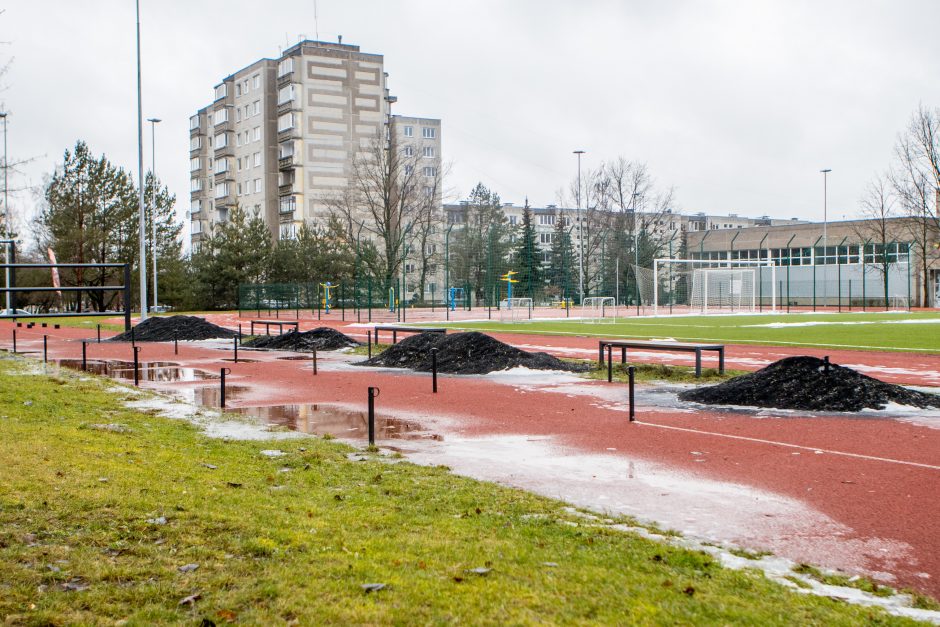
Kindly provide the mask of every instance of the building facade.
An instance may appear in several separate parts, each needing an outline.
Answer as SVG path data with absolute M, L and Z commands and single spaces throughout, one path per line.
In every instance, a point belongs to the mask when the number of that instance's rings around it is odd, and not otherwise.
M 378 145 L 389 149 L 395 132 L 405 138 L 407 129 L 421 134 L 422 166 L 440 171 L 441 155 L 440 121 L 392 116 L 389 110 L 396 99 L 389 95 L 383 55 L 362 52 L 358 46 L 305 40 L 291 47 L 275 59 L 261 59 L 223 79 L 214 89 L 214 102 L 198 111 L 190 120 L 191 184 L 190 232 L 194 249 L 218 223 L 225 222 L 236 204 L 252 215 L 263 217 L 275 239 L 292 238 L 303 223 L 325 226 L 330 216 L 330 201 L 355 184 L 355 165 Z

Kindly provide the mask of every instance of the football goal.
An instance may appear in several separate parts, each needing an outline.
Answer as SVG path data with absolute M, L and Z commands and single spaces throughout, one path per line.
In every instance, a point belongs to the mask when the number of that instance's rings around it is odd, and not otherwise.
M 617 315 L 617 309 L 614 297 L 586 297 L 582 302 L 581 310 L 583 318 L 589 322 L 605 322 L 614 323 Z
M 532 311 L 532 298 L 524 297 L 526 298 L 519 298 L 503 299 L 500 303 L 500 321 L 507 322 L 512 322 L 531 319 Z
M 640 292 L 653 306 L 653 314 L 658 315 L 662 307 L 668 307 L 671 313 L 675 307 L 681 312 L 708 313 L 734 313 L 755 311 L 769 300 L 771 310 L 776 312 L 777 296 L 776 266 L 769 260 L 695 260 L 662 258 L 654 260 L 653 268 L 638 269 L 637 274 Z

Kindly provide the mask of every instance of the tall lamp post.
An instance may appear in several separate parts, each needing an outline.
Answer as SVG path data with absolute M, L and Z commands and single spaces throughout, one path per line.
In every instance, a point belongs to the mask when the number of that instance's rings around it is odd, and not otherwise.
M 146 120 L 151 123 L 152 137 L 152 167 L 151 171 L 152 177 L 151 204 L 151 238 L 153 266 L 153 286 L 154 290 L 153 299 L 153 311 L 156 312 L 158 307 L 158 268 L 157 261 L 158 253 L 157 238 L 156 234 L 157 230 L 156 182 L 155 163 L 155 124 L 161 122 L 161 119 L 153 117 Z
M 454 228 L 455 224 L 452 223 L 446 230 L 445 239 L 445 304 L 446 320 L 449 321 L 450 307 L 450 297 L 449 272 L 449 242 L 451 230 Z
M 579 289 L 580 301 L 583 302 L 584 298 L 584 275 L 583 252 L 583 222 L 581 214 L 581 156 L 586 152 L 583 150 L 576 150 L 572 153 L 577 155 L 578 167 L 577 192 L 577 203 L 579 243 Z
M 824 181 L 824 216 L 822 240 L 823 240 L 823 260 L 825 264 L 828 252 L 827 247 L 827 176 L 832 170 L 828 168 L 820 170 L 823 175 Z M 826 303 L 827 293 L 828 271 L 824 272 L 823 285 L 823 303 Z
M 13 232 L 11 225 L 11 217 L 10 208 L 8 200 L 8 167 L 7 144 L 7 112 L 0 112 L 0 117 L 3 121 L 3 178 L 4 194 L 3 198 L 4 208 L 4 225 L 6 232 L 6 237 L 12 238 Z M 6 313 L 12 313 L 11 298 L 11 292 L 6 291 Z M 8 243 L 6 246 L 6 264 L 12 263 L 10 252 L 12 247 Z M 6 288 L 11 287 L 10 282 L 10 268 L 5 268 Z
M 139 195 L 139 213 L 138 217 L 140 292 L 140 320 L 144 322 L 147 318 L 147 300 L 146 243 L 145 210 L 145 198 L 143 170 L 143 132 L 141 74 L 140 21 L 140 1 L 136 0 L 136 41 L 137 63 L 137 105 L 138 139 L 138 173 Z

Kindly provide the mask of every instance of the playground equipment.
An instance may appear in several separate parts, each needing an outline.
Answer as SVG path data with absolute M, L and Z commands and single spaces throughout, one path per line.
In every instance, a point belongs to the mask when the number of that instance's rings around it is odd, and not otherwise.
M 324 288 L 323 306 L 326 314 L 329 314 L 332 302 L 331 294 L 331 290 L 335 287 L 329 280 L 325 283 L 321 283 L 320 286 Z
M 448 305 L 451 311 L 456 311 L 456 306 L 457 302 L 463 302 L 465 298 L 465 292 L 464 288 L 456 287 L 450 287 L 448 291 Z
M 511 277 L 518 272 L 514 271 L 509 271 L 499 279 L 503 281 L 507 282 L 507 305 L 509 309 L 512 309 L 513 303 L 513 290 L 512 288 L 513 284 L 519 282 Z

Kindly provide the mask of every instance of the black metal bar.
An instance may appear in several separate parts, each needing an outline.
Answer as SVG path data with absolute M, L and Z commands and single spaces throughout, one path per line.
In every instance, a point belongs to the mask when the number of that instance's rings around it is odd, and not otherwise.
M 312 363 L 313 375 L 317 375 L 318 371 L 317 364 L 317 351 L 316 347 L 313 347 L 312 352 Z
M 437 348 L 431 348 L 432 366 L 432 393 L 438 393 L 437 376 Z
M 371 359 L 372 357 L 372 333 L 371 329 L 367 329 L 367 336 L 368 354 L 368 358 Z
M 724 374 L 725 370 L 725 361 L 724 348 L 723 346 L 718 349 L 719 359 L 719 374 Z
M 238 363 L 238 340 L 237 336 L 233 338 L 234 359 L 234 363 Z
M 612 346 L 608 344 L 607 349 L 607 374 L 608 382 L 612 382 Z
M 823 362 L 824 360 L 824 372 L 827 373 L 830 371 L 830 360 L 829 356 L 825 356 Z
M 125 311 L 125 332 L 129 331 L 132 328 L 131 323 L 131 290 L 130 286 L 131 280 L 130 264 L 124 264 L 124 285 L 125 285 L 123 294 Z
M 15 353 L 17 352 L 17 344 L 16 333 L 16 329 L 14 328 L 12 332 L 12 339 L 13 341 L 12 352 Z
M 133 328 L 132 327 L 130 331 L 131 335 L 131 339 L 132 347 L 136 347 L 135 333 L 135 329 Z
M 635 384 L 635 366 L 628 366 L 628 385 L 629 407 L 629 421 L 631 422 L 635 421 L 635 396 L 634 392 Z
M 82 370 L 85 371 L 87 370 L 87 344 L 85 340 L 82 340 Z
M 45 364 L 48 360 L 48 336 L 44 334 L 43 339 L 43 360 Z
M 696 377 L 701 377 L 701 359 L 702 353 L 700 349 L 695 349 L 695 357 L 696 363 L 695 367 Z
M 220 373 L 221 377 L 220 378 L 220 407 L 225 409 L 226 403 L 226 399 L 225 395 L 226 389 L 226 375 L 231 373 L 231 369 L 222 367 Z
M 18 314 L 20 313 L 8 314 L 0 314 L 0 318 L 12 319 L 33 318 L 57 318 L 80 317 L 90 317 L 94 316 L 101 317 L 113 317 L 121 311 L 105 311 L 101 312 L 89 311 L 79 313 L 74 312 L 54 313 Z
M 178 333 L 177 331 L 174 335 L 174 355 L 178 355 Z
M 73 286 L 51 287 L 45 286 L 17 287 L 13 286 L 0 288 L 0 293 L 13 292 L 66 292 L 97 291 L 118 291 L 123 289 L 124 285 L 117 285 L 113 286 Z
M 142 348 L 134 346 L 133 349 L 134 380 L 134 385 L 139 387 L 139 353 Z
M 374 387 L 370 386 L 368 389 L 368 439 L 370 447 L 375 445 L 375 408 L 374 399 L 378 396 L 380 391 L 378 387 Z
M 69 263 L 47 264 L 17 263 L 0 263 L 0 268 L 13 268 L 17 269 L 30 268 L 119 268 L 127 264 L 119 263 Z
M 97 329 L 97 343 L 101 344 L 101 326 L 102 325 L 98 324 L 96 325 Z

